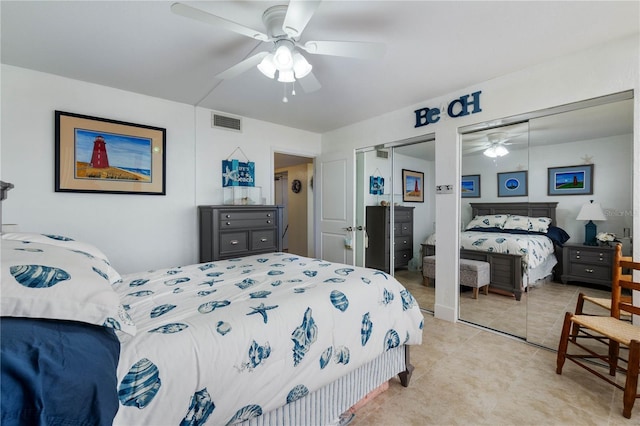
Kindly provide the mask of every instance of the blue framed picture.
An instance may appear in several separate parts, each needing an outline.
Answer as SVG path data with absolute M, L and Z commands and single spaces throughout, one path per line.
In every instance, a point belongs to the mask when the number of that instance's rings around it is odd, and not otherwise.
M 461 198 L 479 198 L 481 193 L 480 182 L 480 175 L 463 175 L 461 178 Z
M 527 196 L 528 194 L 527 171 L 517 171 L 513 172 L 498 173 L 498 197 L 510 197 Z
M 593 182 L 594 164 L 585 165 L 548 168 L 548 195 L 552 196 L 559 195 L 588 195 L 593 194 Z
M 384 178 L 380 176 L 370 176 L 370 184 L 369 193 L 373 195 L 383 195 L 384 193 Z

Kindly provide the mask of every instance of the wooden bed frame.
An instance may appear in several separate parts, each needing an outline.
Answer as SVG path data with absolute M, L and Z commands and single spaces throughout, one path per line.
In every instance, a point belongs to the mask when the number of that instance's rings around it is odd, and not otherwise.
M 511 294 L 519 301 L 524 290 L 522 279 L 523 272 L 520 255 L 476 251 L 465 249 L 460 249 L 460 258 L 489 262 L 491 278 L 490 285 L 490 290 Z M 552 221 L 552 225 L 556 226 L 556 212 L 557 202 L 515 202 L 511 203 L 470 203 L 472 210 L 472 217 L 479 215 L 506 214 L 519 215 L 533 217 L 549 217 Z M 425 255 L 435 255 L 435 246 L 428 244 Z M 562 257 L 556 247 L 556 256 L 559 262 Z

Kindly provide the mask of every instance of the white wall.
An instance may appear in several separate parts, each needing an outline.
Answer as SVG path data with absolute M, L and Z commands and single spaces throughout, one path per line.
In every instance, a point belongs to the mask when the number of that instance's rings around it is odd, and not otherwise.
M 634 109 L 634 161 L 633 172 L 634 194 L 638 194 L 640 186 L 640 118 L 638 113 L 640 102 L 638 91 L 640 87 L 639 56 L 640 46 L 638 36 L 634 36 L 600 46 L 511 74 L 487 81 L 441 96 L 402 109 L 324 134 L 322 138 L 323 152 L 341 152 L 350 159 L 355 149 L 417 137 L 435 132 L 436 140 L 436 160 L 435 185 L 451 185 L 455 188 L 460 188 L 460 138 L 458 128 L 469 125 L 525 113 L 628 90 L 635 90 Z M 436 195 L 436 227 L 439 258 L 436 273 L 439 284 L 436 294 L 435 316 L 455 322 L 458 316 L 457 268 L 459 255 L 458 234 L 460 226 L 460 205 L 459 190 L 451 194 Z M 469 94 L 482 90 L 481 101 L 482 112 L 457 118 L 443 118 L 437 123 L 414 129 L 414 110 L 426 107 L 439 107 L 463 95 Z M 636 214 L 633 219 L 634 237 L 636 241 L 640 235 L 640 215 Z M 639 212 L 640 197 L 634 197 L 632 211 Z
M 620 181 L 619 176 L 632 176 L 632 135 L 620 135 L 618 136 L 566 143 L 554 146 L 531 146 L 527 149 L 513 150 L 506 156 L 496 161 L 481 154 L 462 157 L 462 174 L 481 174 L 481 198 L 463 198 L 461 208 L 462 222 L 465 226 L 471 219 L 471 208 L 468 203 L 481 202 L 516 202 L 529 200 L 539 202 L 557 202 L 557 225 L 565 230 L 571 237 L 570 242 L 584 242 L 584 221 L 577 221 L 576 217 L 582 205 L 592 199 L 603 207 L 607 221 L 597 223 L 598 232 L 611 232 L 622 237 L 624 228 L 632 228 L 632 217 L 629 213 L 632 209 L 632 181 Z M 585 161 L 581 157 L 588 154 L 592 158 L 594 169 L 593 195 L 551 196 L 547 195 L 547 171 L 549 167 L 560 167 L 581 164 Z M 497 173 L 521 170 L 528 170 L 528 197 L 499 198 L 497 194 Z
M 122 273 L 193 263 L 198 260 L 197 205 L 222 203 L 221 163 L 238 145 L 256 164 L 256 185 L 263 186 L 263 196 L 269 204 L 273 199 L 273 151 L 296 152 L 315 157 L 320 151 L 320 135 L 244 118 L 242 134 L 211 128 L 211 111 L 191 106 L 79 81 L 10 66 L 2 65 L 1 79 L 2 143 L 0 147 L 2 180 L 16 184 L 2 208 L 3 223 L 18 223 L 21 231 L 56 233 L 96 244 L 107 254 L 116 269 Z M 116 194 L 58 193 L 54 191 L 54 110 L 64 111 L 158 127 L 167 128 L 166 154 L 167 196 Z

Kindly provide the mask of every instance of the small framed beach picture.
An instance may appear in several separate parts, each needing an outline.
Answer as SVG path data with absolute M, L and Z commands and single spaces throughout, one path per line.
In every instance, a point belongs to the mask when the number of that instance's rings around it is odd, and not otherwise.
M 406 202 L 424 202 L 424 173 L 420 172 L 403 169 L 402 172 L 402 179 L 403 201 Z
M 55 111 L 55 192 L 120 193 L 127 194 L 165 195 L 165 163 L 166 129 L 114 120 L 59 111 Z
M 481 194 L 480 181 L 480 175 L 466 175 L 461 177 L 461 198 L 480 198 Z
M 588 164 L 586 165 L 560 167 L 552 167 L 548 168 L 548 195 L 552 196 L 559 195 L 588 195 L 593 194 L 593 184 L 594 164 Z
M 509 197 L 526 196 L 528 195 L 527 176 L 527 171 L 517 171 L 513 172 L 498 173 L 498 197 Z

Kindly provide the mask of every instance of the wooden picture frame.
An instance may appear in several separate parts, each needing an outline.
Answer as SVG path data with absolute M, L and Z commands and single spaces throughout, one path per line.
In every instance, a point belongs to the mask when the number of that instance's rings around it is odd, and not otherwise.
M 498 197 L 509 197 L 528 196 L 528 171 L 515 171 L 513 172 L 497 173 L 498 189 Z
M 461 198 L 481 198 L 481 185 L 480 187 L 481 180 L 480 175 L 463 175 L 461 178 Z
M 403 202 L 424 202 L 424 173 L 405 169 L 402 169 L 402 180 Z
M 55 192 L 107 193 L 160 195 L 165 195 L 166 177 L 165 165 L 166 129 L 126 122 L 59 111 L 55 111 Z
M 589 195 L 593 194 L 593 186 L 594 164 L 581 165 L 561 167 L 552 167 L 548 168 L 548 196 L 569 195 Z

